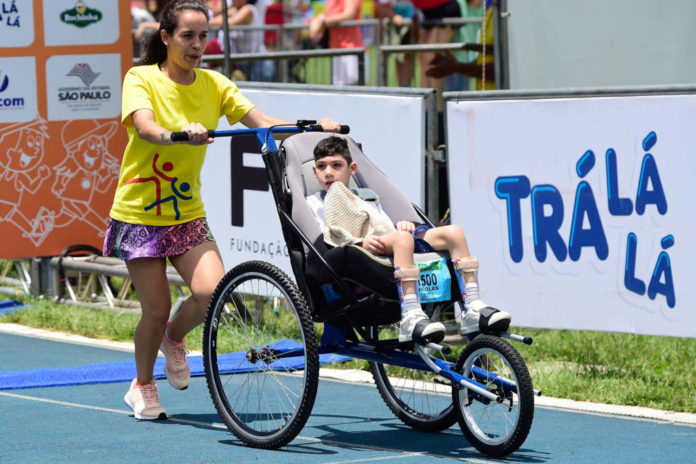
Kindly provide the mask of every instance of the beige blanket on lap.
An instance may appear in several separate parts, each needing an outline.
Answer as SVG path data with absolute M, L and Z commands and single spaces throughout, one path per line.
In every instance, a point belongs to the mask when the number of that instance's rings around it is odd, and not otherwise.
M 334 182 L 329 189 L 324 200 L 324 221 L 325 225 L 323 234 L 325 243 L 335 246 L 360 243 L 365 238 L 370 235 L 380 236 L 395 231 L 395 227 L 387 215 L 368 203 L 361 199 L 347 188 L 342 182 Z

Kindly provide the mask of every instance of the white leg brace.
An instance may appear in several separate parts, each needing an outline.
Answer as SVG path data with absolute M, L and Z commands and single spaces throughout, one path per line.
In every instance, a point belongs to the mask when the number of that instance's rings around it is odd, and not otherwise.
M 402 281 L 418 281 L 420 276 L 420 268 L 416 265 L 409 265 L 411 266 L 396 267 L 395 269 L 394 276 L 397 280 Z
M 479 266 L 479 262 L 477 258 L 469 256 L 470 257 L 456 258 L 452 259 L 454 266 L 456 270 L 461 270 L 464 272 L 478 272 Z

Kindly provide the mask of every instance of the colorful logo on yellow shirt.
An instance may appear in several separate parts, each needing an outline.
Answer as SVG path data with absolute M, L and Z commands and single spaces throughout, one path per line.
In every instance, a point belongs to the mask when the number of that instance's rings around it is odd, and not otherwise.
M 166 175 L 165 172 L 171 172 L 174 168 L 174 164 L 169 161 L 163 163 L 161 170 L 156 166 L 159 158 L 159 153 L 154 154 L 152 166 L 156 176 L 146 177 L 137 177 L 124 182 L 125 185 L 129 184 L 149 182 L 153 182 L 155 186 L 155 200 L 143 209 L 147 212 L 155 207 L 157 216 L 162 216 L 162 204 L 171 202 L 175 215 L 176 220 L 180 220 L 179 200 L 191 200 L 193 196 L 188 196 L 183 193 L 190 191 L 190 184 L 187 182 L 181 182 L 177 188 L 178 178 Z M 169 182 L 172 193 L 172 195 L 162 198 L 162 180 Z

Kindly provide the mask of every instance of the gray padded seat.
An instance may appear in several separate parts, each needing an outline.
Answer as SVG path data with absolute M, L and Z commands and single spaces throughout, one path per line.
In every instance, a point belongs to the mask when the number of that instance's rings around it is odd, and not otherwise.
M 329 250 L 325 244 L 319 227 L 306 200 L 306 196 L 316 193 L 321 188 L 312 170 L 314 163 L 313 151 L 317 143 L 322 139 L 337 134 L 316 132 L 307 132 L 294 135 L 283 141 L 282 149 L 285 154 L 286 173 L 283 188 L 291 192 L 292 200 L 291 218 L 316 247 L 325 259 L 344 280 L 357 284 L 356 294 L 367 289 L 389 300 L 397 300 L 398 296 L 393 276 L 393 261 L 391 257 L 376 256 L 357 246 L 340 247 Z M 347 140 L 351 155 L 359 167 L 351 180 L 351 188 L 368 188 L 374 191 L 379 197 L 382 207 L 392 220 L 406 220 L 416 223 L 423 223 L 422 219 L 409 201 L 392 181 L 367 158 L 354 140 L 344 135 L 337 135 Z M 332 282 L 323 267 L 318 265 L 313 253 L 305 246 L 305 256 L 307 256 L 307 270 L 304 275 L 309 285 L 316 305 L 322 306 L 323 296 L 316 287 Z M 415 261 L 425 261 L 435 259 L 440 255 L 436 253 L 425 253 L 414 256 Z M 322 308 L 314 308 L 316 312 L 322 313 Z M 397 320 L 400 312 L 397 304 Z
M 391 219 L 406 220 L 416 223 L 423 222 L 412 205 L 393 182 L 366 157 L 353 139 L 347 136 L 320 132 L 305 132 L 288 137 L 282 144 L 286 152 L 287 178 L 288 186 L 292 193 L 292 218 L 309 238 L 313 243 L 321 234 L 321 230 L 314 218 L 305 198 L 318 191 L 320 187 L 313 173 L 312 167 L 314 164 L 313 149 L 321 139 L 334 135 L 347 139 L 352 158 L 358 165 L 357 173 L 352 178 L 351 187 L 369 188 L 378 194 L 382 207 Z

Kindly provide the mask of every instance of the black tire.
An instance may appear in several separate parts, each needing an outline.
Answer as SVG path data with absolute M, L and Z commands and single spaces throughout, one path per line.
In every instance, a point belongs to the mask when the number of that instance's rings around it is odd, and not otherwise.
M 378 390 L 385 403 L 398 419 L 415 430 L 426 432 L 438 432 L 448 428 L 455 424 L 457 420 L 456 412 L 452 402 L 452 389 L 450 382 L 430 371 L 406 368 L 380 363 L 370 362 L 370 368 Z M 444 354 L 425 348 L 431 356 L 435 356 L 444 361 Z M 394 333 L 398 333 L 398 325 L 394 325 L 391 329 Z
M 454 390 L 453 399 L 460 428 L 470 444 L 483 453 L 491 457 L 502 457 L 516 451 L 524 442 L 531 428 L 534 412 L 534 396 L 531 378 L 522 357 L 510 344 L 498 337 L 487 335 L 482 335 L 477 337 L 467 345 L 458 358 L 455 370 L 466 377 L 475 379 L 479 383 L 485 385 L 488 390 L 505 399 L 500 403 L 488 400 L 465 388 Z M 479 369 L 494 373 L 507 380 L 504 387 L 500 380 L 487 378 L 477 373 Z
M 310 415 L 317 392 L 319 368 L 317 340 L 309 310 L 299 290 L 286 274 L 271 264 L 259 261 L 250 261 L 238 265 L 227 273 L 218 285 L 210 301 L 203 335 L 203 361 L 208 388 L 218 413 L 231 432 L 245 444 L 256 448 L 275 449 L 287 444 L 299 434 Z M 279 358 L 290 349 L 296 356 Z

